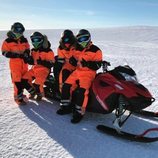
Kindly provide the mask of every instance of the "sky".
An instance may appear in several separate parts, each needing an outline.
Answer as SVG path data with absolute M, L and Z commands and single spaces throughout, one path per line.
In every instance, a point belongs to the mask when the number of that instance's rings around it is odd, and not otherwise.
M 0 0 L 0 30 L 8 30 L 14 22 L 22 22 L 26 29 L 55 29 L 62 28 L 60 29 L 66 28 L 64 29 L 73 28 L 101 28 L 123 26 L 136 26 L 141 25 L 154 26 L 158 26 L 158 0 Z

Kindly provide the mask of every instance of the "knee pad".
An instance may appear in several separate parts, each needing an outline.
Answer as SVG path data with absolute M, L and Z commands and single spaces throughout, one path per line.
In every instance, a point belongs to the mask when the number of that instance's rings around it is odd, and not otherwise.
M 28 79 L 22 79 L 21 82 L 23 84 L 27 83 L 28 81 Z
M 74 94 L 79 95 L 84 95 L 84 94 L 86 90 L 85 88 L 81 88 L 79 87 L 74 90 Z M 78 95 L 78 97 L 79 97 L 79 96 Z
M 37 93 L 40 93 L 40 85 L 34 83 L 33 85 Z
M 59 78 L 59 74 L 62 68 L 63 65 L 64 64 L 57 61 L 55 61 L 53 69 L 54 75 L 57 80 Z
M 62 88 L 62 99 L 69 99 L 70 97 L 70 89 L 72 85 L 70 84 L 64 83 L 63 87 Z
M 63 87 L 63 91 L 70 91 L 70 89 L 72 85 L 70 84 L 64 83 Z
M 80 87 L 76 88 L 76 89 L 73 93 L 72 97 L 72 101 L 73 103 L 79 105 L 77 106 L 82 106 L 84 99 L 86 89 L 85 88 L 81 88 Z
M 65 82 L 67 78 L 68 78 L 71 73 L 69 70 L 65 69 L 63 69 L 62 72 L 62 82 Z
M 23 87 L 21 82 L 16 82 L 14 83 L 16 87 L 18 92 L 17 93 L 18 95 L 22 93 L 23 93 Z

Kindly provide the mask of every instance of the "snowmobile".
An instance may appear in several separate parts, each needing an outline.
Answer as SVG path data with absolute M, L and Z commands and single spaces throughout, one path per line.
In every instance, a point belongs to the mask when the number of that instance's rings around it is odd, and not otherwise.
M 149 129 L 142 134 L 141 135 L 137 135 L 125 132 L 121 129 L 124 124 L 131 115 L 132 114 L 139 114 L 147 116 L 158 117 L 158 113 L 151 112 L 143 110 L 151 105 L 155 100 L 152 96 L 148 89 L 138 82 L 135 71 L 128 65 L 115 67 L 113 70 L 108 71 L 108 66 L 110 66 L 110 62 L 104 61 L 102 63 L 103 72 L 97 74 L 94 80 L 90 89 L 89 97 L 89 101 L 86 110 L 90 112 L 105 114 L 115 112 L 115 119 L 113 122 L 113 126 L 112 128 L 105 125 L 97 125 L 97 129 L 105 133 L 113 135 L 134 141 L 145 142 L 149 142 L 158 141 L 158 137 L 151 138 L 149 137 L 145 137 L 146 134 L 151 131 L 158 131 L 158 128 Z M 56 97 L 55 92 L 55 80 L 51 74 L 45 84 L 46 85 L 45 90 L 46 97 L 54 99 L 61 99 Z M 77 91 L 75 91 L 74 97 L 77 97 Z M 123 115 L 127 112 L 126 116 Z

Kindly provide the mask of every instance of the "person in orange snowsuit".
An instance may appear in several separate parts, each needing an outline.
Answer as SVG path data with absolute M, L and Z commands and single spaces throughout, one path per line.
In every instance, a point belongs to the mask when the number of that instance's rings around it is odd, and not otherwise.
M 75 51 L 76 38 L 71 30 L 64 30 L 64 31 L 61 36 L 61 38 L 59 42 L 60 44 L 57 50 L 58 56 L 56 58 L 56 65 L 54 67 L 54 72 L 57 84 L 58 84 L 58 88 L 60 92 L 59 93 L 61 92 L 62 86 L 63 85 L 65 81 L 68 77 L 75 69 L 77 65 L 77 63 L 72 61 L 74 60 L 74 56 L 76 56 Z
M 62 115 L 67 114 L 73 112 L 73 116 L 71 120 L 72 123 L 77 123 L 81 121 L 85 112 L 88 101 L 89 88 L 91 87 L 92 82 L 94 79 L 96 75 L 96 70 L 97 70 L 101 67 L 102 57 L 102 51 L 96 46 L 91 42 L 91 36 L 88 30 L 83 29 L 78 32 L 78 33 L 76 37 L 77 38 L 77 42 L 80 46 L 77 46 L 75 51 L 80 53 L 78 54 L 80 54 L 76 60 L 77 64 L 77 66 L 76 70 L 72 72 L 65 82 L 62 89 L 62 93 L 61 97 L 60 108 L 57 112 L 57 114 Z M 77 87 L 74 91 L 72 95 L 71 94 L 71 89 L 74 85 Z
M 17 104 L 22 104 L 26 103 L 24 101 L 23 89 L 21 81 L 22 77 L 28 70 L 28 64 L 25 63 L 23 59 L 24 55 L 24 53 L 28 53 L 30 52 L 30 48 L 29 44 L 27 40 L 23 35 L 23 34 L 25 30 L 24 26 L 21 23 L 17 22 L 11 26 L 11 30 L 7 33 L 8 38 L 4 40 L 1 50 L 2 50 L 2 55 L 6 57 L 6 58 L 10 58 L 9 62 L 11 75 L 12 82 L 14 85 L 14 100 L 15 100 Z
M 28 64 L 33 65 L 31 69 L 23 76 L 22 82 L 24 87 L 30 94 L 30 99 L 32 99 L 34 98 L 39 101 L 40 100 L 41 100 L 44 95 L 43 85 L 47 78 L 54 63 L 54 53 L 50 47 L 51 47 L 50 43 L 45 35 L 44 35 L 39 32 L 34 32 L 31 36 L 31 41 L 34 47 L 35 48 L 31 49 L 31 56 L 30 56 L 27 54 L 24 55 L 24 59 Z M 33 87 L 29 82 L 33 80 L 34 80 Z

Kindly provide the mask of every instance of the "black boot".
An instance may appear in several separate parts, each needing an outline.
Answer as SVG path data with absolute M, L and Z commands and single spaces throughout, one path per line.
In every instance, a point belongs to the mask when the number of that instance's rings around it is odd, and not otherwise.
M 71 123 L 75 123 L 73 124 L 78 123 L 82 120 L 83 116 L 82 114 L 76 111 L 74 111 L 73 114 L 73 118 L 71 119 Z
M 28 90 L 29 94 L 30 92 L 29 99 L 34 99 L 36 94 L 36 92 L 34 88 L 31 88 L 29 92 Z
M 14 96 L 14 98 L 15 102 L 19 105 L 26 105 L 27 103 L 25 98 L 26 96 L 22 94 L 18 96 Z
M 41 101 L 43 97 L 42 93 L 37 93 L 36 101 Z
M 60 115 L 63 115 L 68 114 L 72 112 L 72 108 L 71 101 L 68 99 L 62 99 L 60 102 L 60 107 L 59 111 L 58 109 L 56 113 Z
M 58 109 L 56 113 L 60 115 L 70 114 L 72 111 L 72 110 L 71 106 L 60 106 L 60 107 L 59 111 Z

